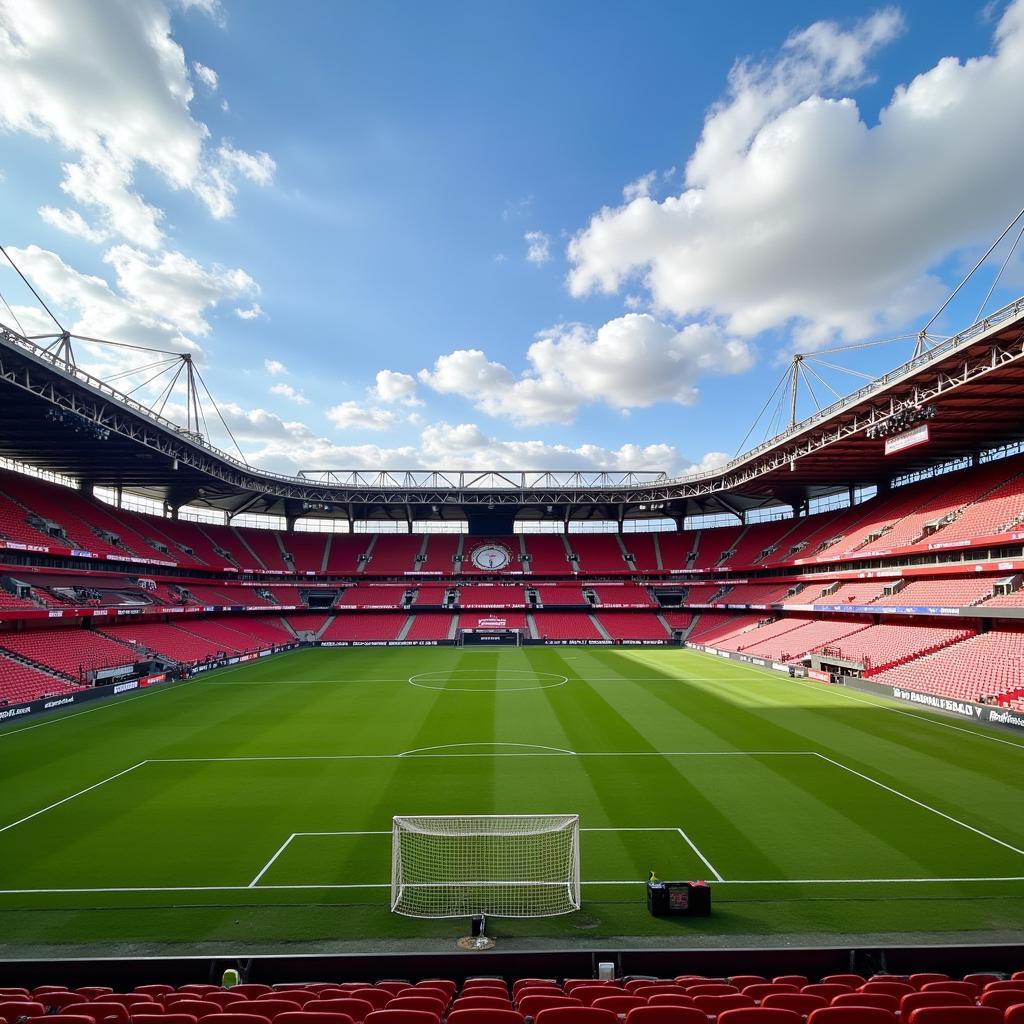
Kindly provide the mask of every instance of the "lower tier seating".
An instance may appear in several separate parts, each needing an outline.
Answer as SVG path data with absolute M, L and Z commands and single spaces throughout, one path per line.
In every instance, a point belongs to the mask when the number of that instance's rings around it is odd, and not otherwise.
M 79 687 L 0 654 L 0 705 L 30 702 L 44 696 L 58 695 L 73 692 Z
M 653 614 L 609 611 L 602 611 L 597 616 L 598 620 L 610 637 L 623 640 L 650 639 L 664 640 L 669 638 L 669 634 L 657 615 Z
M 534 614 L 538 639 L 599 639 L 603 638 L 588 614 L 583 612 L 561 612 L 541 611 Z
M 136 653 L 126 646 L 94 630 L 62 628 L 29 630 L 20 633 L 10 632 L 0 633 L 0 653 L 7 650 L 77 680 L 83 678 L 86 672 L 97 669 L 132 664 L 137 660 Z
M 320 638 L 327 641 L 377 641 L 396 640 L 409 617 L 405 612 L 398 612 L 391 614 L 387 613 L 375 614 L 346 614 L 338 615 Z

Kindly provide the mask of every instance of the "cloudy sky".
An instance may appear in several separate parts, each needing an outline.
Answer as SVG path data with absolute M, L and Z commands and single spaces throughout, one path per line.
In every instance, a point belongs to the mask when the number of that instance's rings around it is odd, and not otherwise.
M 802 2 L 706 4 L 572 0 L 281 3 L 244 0 L 0 0 L 0 239 L 64 326 L 83 334 L 194 353 L 247 457 L 266 468 L 654 468 L 677 472 L 718 461 L 738 448 L 792 353 L 916 333 L 963 273 L 1024 203 L 1024 1 L 915 0 L 890 7 L 848 2 Z M 39 334 L 53 326 L 9 268 L 0 268 L 0 320 Z M 972 321 L 1007 250 L 934 328 L 946 334 Z M 105 374 L 150 361 L 149 355 L 83 349 L 84 362 Z M 875 374 L 910 355 L 908 345 L 865 349 L 851 365 Z M 1014 255 L 987 307 L 1024 291 L 1021 263 Z M 840 391 L 856 381 L 820 371 Z

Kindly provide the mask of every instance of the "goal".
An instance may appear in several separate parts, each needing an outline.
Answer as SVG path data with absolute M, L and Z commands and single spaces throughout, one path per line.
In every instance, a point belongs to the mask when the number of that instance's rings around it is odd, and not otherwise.
M 478 914 L 502 917 L 542 917 L 569 913 L 580 909 L 579 822 L 578 814 L 546 815 L 401 816 L 393 818 L 391 910 L 405 916 L 431 918 L 461 917 Z

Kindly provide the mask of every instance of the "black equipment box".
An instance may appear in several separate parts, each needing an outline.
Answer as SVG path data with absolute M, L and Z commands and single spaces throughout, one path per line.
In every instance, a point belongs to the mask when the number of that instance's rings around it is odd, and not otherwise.
M 672 882 L 650 881 L 647 884 L 647 903 L 650 914 L 655 917 L 668 916 L 711 916 L 711 887 L 702 882 Z

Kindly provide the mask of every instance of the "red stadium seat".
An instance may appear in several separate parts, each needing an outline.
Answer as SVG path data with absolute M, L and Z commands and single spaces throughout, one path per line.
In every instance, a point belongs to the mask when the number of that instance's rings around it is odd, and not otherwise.
M 251 999 L 259 996 L 273 993 L 274 989 L 270 985 L 255 983 L 244 983 L 232 987 L 231 991 L 245 996 L 246 998 Z
M 200 1021 L 211 1015 L 223 1012 L 222 1008 L 216 1003 L 199 999 L 192 999 L 170 1003 L 164 1003 L 168 1010 L 177 1013 L 184 1013 L 195 1017 Z
M 757 983 L 747 986 L 742 989 L 742 994 L 749 996 L 759 1003 L 767 996 L 778 993 L 798 993 L 800 990 L 799 986 L 788 983 Z
M 596 1000 L 610 995 L 623 994 L 623 990 L 615 986 L 590 985 L 586 986 L 574 986 L 571 992 L 572 997 L 579 999 L 585 1006 L 592 1006 Z
M 273 1021 L 277 1015 L 302 1009 L 302 1003 L 287 997 L 286 993 L 267 995 L 262 995 L 254 999 L 247 1000 L 243 1003 L 235 1003 L 230 1006 L 230 1012 L 252 1013 L 264 1016 Z M 313 1002 L 322 1002 L 322 1000 L 314 1000 Z
M 806 1024 L 897 1024 L 897 1017 L 895 1012 L 877 1007 L 865 1006 L 851 1006 L 831 1006 L 813 1011 L 808 1019 Z
M 718 1024 L 803 1024 L 803 1018 L 795 1011 L 784 1009 L 776 1009 L 761 1007 L 752 1007 L 727 1010 L 718 1015 Z
M 397 996 L 387 1003 L 386 1009 L 395 1010 L 414 1010 L 433 1013 L 439 1021 L 446 1010 L 446 1003 L 440 998 L 435 999 L 428 996 Z
M 830 1002 L 836 996 L 854 991 L 853 987 L 848 985 L 836 983 L 821 983 L 804 986 L 801 990 L 801 993 L 819 996 Z
M 203 983 L 189 983 L 178 987 L 177 993 L 185 993 L 201 995 L 207 992 L 216 991 L 223 991 L 222 987 L 211 984 Z M 232 991 L 234 991 L 243 986 L 238 986 Z M 239 993 L 244 995 L 246 993 Z
M 618 1020 L 617 1015 L 609 1010 L 599 1009 L 592 1006 L 579 1006 L 577 1007 L 562 1007 L 542 1010 L 534 1018 L 535 1024 L 617 1024 Z
M 503 979 L 497 978 L 478 977 L 466 979 L 460 990 L 460 994 L 487 994 L 481 990 L 499 989 L 507 994 L 508 990 L 507 984 Z
M 917 973 L 909 976 L 908 981 L 913 987 L 919 990 L 926 984 L 930 983 L 947 981 L 951 980 L 948 975 L 937 973 Z
M 226 991 L 218 991 L 203 993 L 203 1000 L 217 1003 L 221 1007 L 226 1008 L 234 1004 L 249 1002 L 244 995 L 241 995 L 233 991 L 228 990 Z
M 404 1009 L 385 1009 L 372 1011 L 366 1019 L 369 1024 L 436 1024 L 437 1018 L 432 1014 L 422 1010 Z
M 886 993 L 857 991 L 857 992 L 845 994 L 835 997 L 830 1004 L 831 1007 L 842 1006 L 854 1006 L 871 1007 L 886 1010 L 894 1014 L 898 1012 L 898 999 L 893 995 Z
M 348 1015 L 358 1024 L 374 1012 L 383 1012 L 383 1010 L 376 1010 L 370 1002 L 361 997 L 348 997 L 316 1000 L 306 1004 L 303 1009 L 309 1012 L 317 1012 L 340 1013 Z
M 113 992 L 112 988 L 104 986 L 84 986 L 76 989 L 75 991 L 86 996 L 91 1000 L 103 999 L 102 997 Z
M 369 1002 L 373 1010 L 382 1009 L 396 996 L 391 991 L 381 988 L 361 986 L 348 990 L 341 990 L 344 994 L 337 996 L 331 996 L 331 998 L 357 998 Z M 328 997 L 321 994 L 322 999 Z
M 18 1000 L 7 1000 L 0 1002 L 0 1020 L 9 1024 L 23 1016 L 40 1017 L 46 1013 L 45 1007 L 39 1002 L 30 1000 L 26 997 Z
M 756 1002 L 750 997 L 737 993 L 726 995 L 698 995 L 693 997 L 695 1006 L 704 1012 L 710 1017 L 716 1017 L 727 1010 L 754 1007 Z
M 741 991 L 749 985 L 762 984 L 767 983 L 768 979 L 762 976 L 747 974 L 733 976 L 728 979 L 729 983 Z
M 563 986 L 564 991 L 568 995 L 573 995 L 576 989 L 584 987 L 611 986 L 616 988 L 619 987 L 616 981 L 608 980 L 583 979 L 565 979 Z
M 966 995 L 975 999 L 978 994 L 977 988 L 971 983 L 960 981 L 941 981 L 927 983 L 922 987 L 921 991 L 954 992 Z
M 175 991 L 173 986 L 166 984 L 145 984 L 147 985 L 136 986 L 133 991 L 140 994 L 147 995 L 152 999 L 160 995 L 165 995 Z
M 660 994 L 679 995 L 686 995 L 686 989 L 673 982 L 668 983 L 642 983 L 631 989 L 629 994 L 641 995 L 648 999 L 652 996 Z
M 476 1009 L 453 1010 L 446 1019 L 449 1024 L 525 1024 L 525 1018 L 523 1014 L 511 1009 L 480 1008 Z
M 971 1006 L 975 1005 L 971 998 L 961 993 L 931 992 L 923 992 L 919 991 L 903 996 L 900 1001 L 899 1012 L 902 1020 L 906 1020 L 914 1010 L 924 1007 L 949 1006 Z
M 665 1006 L 686 1007 L 695 1007 L 692 997 L 688 996 L 684 991 L 679 994 L 671 993 L 657 993 L 647 997 L 649 1007 Z
M 395 995 L 406 988 L 411 987 L 408 981 L 378 981 L 374 987 L 381 990 L 387 991 Z
M 40 1002 L 49 1010 L 54 1008 L 63 1009 L 75 1004 L 88 1001 L 87 997 L 77 993 L 64 990 L 58 991 L 40 992 L 35 995 L 36 1001 Z
M 175 1011 L 159 1015 L 132 1015 L 132 1024 L 197 1024 L 197 1017 L 188 1014 Z
M 687 985 L 686 990 L 687 994 L 693 997 L 700 996 L 719 996 L 739 994 L 739 989 L 732 985 L 723 983 L 703 982 L 695 985 Z
M 707 1024 L 707 1014 L 693 1006 L 649 1005 L 631 1010 L 627 1013 L 625 1024 Z
M 871 980 L 861 987 L 860 991 L 866 993 L 881 993 L 894 996 L 898 1000 L 904 995 L 915 991 L 914 986 L 904 982 L 884 980 Z
M 773 984 L 783 985 L 788 984 L 796 986 L 797 992 L 804 986 L 808 984 L 809 980 L 806 976 L 794 974 L 775 976 L 771 979 Z
M 337 1013 L 316 1012 L 301 1010 L 281 1014 L 275 1018 L 274 1024 L 355 1024 L 351 1017 L 345 1014 Z
M 1002 989 L 998 990 L 988 990 L 982 993 L 979 999 L 981 1008 L 991 1008 L 1003 1011 L 1010 1007 L 1024 1002 L 1024 990 Z
M 989 1006 L 975 1006 L 961 1007 L 925 1007 L 912 1011 L 908 1024 L 1004 1024 L 1002 1009 Z
M 1000 979 L 997 975 L 989 973 L 972 973 L 964 976 L 963 981 L 974 985 L 978 987 L 979 991 L 989 983 Z
M 987 983 L 984 987 L 983 991 L 1010 990 L 1024 991 L 1024 979 L 997 980 Z
M 792 1010 L 805 1018 L 816 1009 L 826 1007 L 829 1003 L 823 996 L 803 993 L 781 992 L 767 995 L 761 1002 L 761 1006 L 768 1008 L 778 1008 Z
M 504 996 L 496 995 L 461 995 L 451 1004 L 451 1011 L 478 1009 L 512 1009 L 511 1000 Z
M 597 1008 L 609 1010 L 619 1016 L 625 1015 L 632 1009 L 646 1006 L 646 999 L 641 996 L 636 996 L 623 993 L 615 995 L 608 995 L 594 1001 L 592 1005 Z
M 849 974 L 835 974 L 826 976 L 821 979 L 822 983 L 831 984 L 840 984 L 847 985 L 855 989 L 865 984 L 867 979 L 861 975 L 848 973 Z
M 517 1001 L 517 1009 L 525 1015 L 535 1018 L 543 1010 L 572 1007 L 583 1007 L 582 1001 L 570 996 L 558 995 L 545 993 L 541 994 L 531 994 L 522 995 Z
M 129 1017 L 128 1009 L 122 1004 L 113 1002 L 92 1001 L 85 1003 L 74 1004 L 74 1015 L 88 1017 L 97 1022 L 106 1021 L 113 1021 L 119 1024 L 127 1024 Z
M 213 1014 L 203 1019 L 211 1024 L 270 1024 L 271 1018 L 267 1016 L 250 1012 L 230 1011 Z
M 1004 1024 L 1024 1024 L 1024 999 L 1023 1001 L 1008 1008 L 1004 1011 Z
M 91 1018 L 82 1016 L 76 1016 L 69 1014 L 54 1014 L 41 1017 L 32 1017 L 28 1018 L 28 1024 L 92 1024 Z

